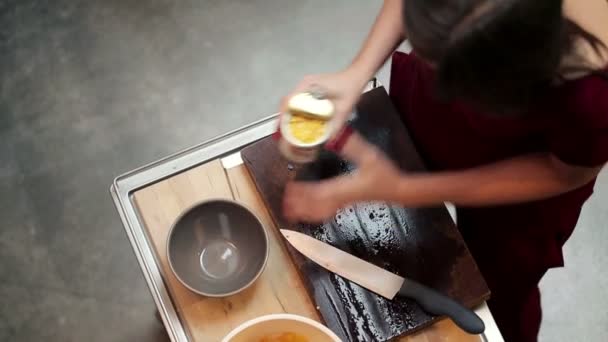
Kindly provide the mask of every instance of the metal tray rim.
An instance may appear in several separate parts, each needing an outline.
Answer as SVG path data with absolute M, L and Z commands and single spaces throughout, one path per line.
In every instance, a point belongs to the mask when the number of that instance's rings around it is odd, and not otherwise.
M 147 235 L 143 228 L 143 224 L 132 202 L 132 194 L 139 189 L 203 163 L 230 153 L 267 136 L 273 133 L 276 128 L 279 113 L 277 113 L 213 138 L 117 176 L 109 187 L 109 191 L 139 263 L 158 310 L 168 333 L 170 340 L 174 342 L 191 341 L 192 338 L 184 327 L 170 295 L 164 281 L 164 273 L 158 265 L 155 254 L 151 249 Z M 486 324 L 486 331 L 481 336 L 483 341 L 499 342 L 504 341 L 494 321 L 486 303 L 475 310 L 482 318 Z M 370 88 L 377 88 L 376 84 Z
M 275 128 L 278 114 L 274 114 L 245 126 L 208 140 L 118 176 L 113 181 L 109 189 L 110 193 L 145 279 L 170 338 L 174 342 L 192 340 L 190 335 L 184 327 L 166 286 L 164 282 L 164 273 L 158 265 L 155 254 L 152 250 L 141 220 L 131 198 L 133 193 L 137 190 L 195 166 L 216 158 L 272 134 Z M 222 142 L 226 143 L 219 146 Z

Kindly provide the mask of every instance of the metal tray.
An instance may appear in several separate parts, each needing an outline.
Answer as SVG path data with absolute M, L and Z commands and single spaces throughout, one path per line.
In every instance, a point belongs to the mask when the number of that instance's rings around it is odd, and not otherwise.
M 248 145 L 271 134 L 276 130 L 277 118 L 276 114 L 269 117 L 182 151 L 119 176 L 115 179 L 110 187 L 110 192 L 133 249 L 171 341 L 187 341 L 191 339 L 178 314 L 164 281 L 165 275 L 157 260 L 145 228 L 133 201 L 132 196 L 135 191 L 209 161 L 231 155 Z M 226 157 L 227 161 L 236 159 Z
M 174 342 L 184 342 L 193 340 L 184 326 L 166 286 L 164 272 L 158 262 L 142 220 L 134 204 L 132 197 L 135 191 L 212 160 L 223 157 L 222 164 L 227 168 L 241 163 L 239 150 L 271 134 L 276 130 L 278 113 L 169 156 L 116 177 L 110 187 L 110 193 L 154 300 L 158 311 L 167 331 L 170 340 Z M 486 324 L 486 331 L 483 336 L 484 341 L 499 342 L 503 340 L 487 306 L 483 304 L 476 311 Z M 366 88 L 371 89 L 376 87 L 375 81 Z

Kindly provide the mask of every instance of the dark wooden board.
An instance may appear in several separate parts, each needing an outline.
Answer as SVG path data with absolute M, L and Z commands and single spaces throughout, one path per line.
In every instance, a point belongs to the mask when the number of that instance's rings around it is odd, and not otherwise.
M 331 222 L 319 225 L 301 224 L 288 224 L 282 215 L 281 205 L 284 186 L 288 180 L 296 178 L 306 180 L 321 179 L 352 171 L 354 166 L 325 150 L 317 162 L 304 166 L 288 167 L 288 162 L 281 156 L 272 138 L 266 138 L 242 150 L 242 157 L 277 226 L 301 231 L 400 275 L 414 279 L 450 296 L 471 307 L 479 304 L 489 297 L 489 290 L 467 248 L 445 207 L 412 209 L 390 206 L 385 203 L 358 204 L 340 211 Z M 438 318 L 427 314 L 412 300 L 400 298 L 388 301 L 323 269 L 288 246 L 289 251 L 318 310 L 328 326 L 346 341 L 388 341 L 423 328 Z M 378 146 L 404 170 L 419 171 L 425 168 L 384 88 L 377 88 L 363 95 L 357 109 L 358 115 L 352 125 L 371 142 Z

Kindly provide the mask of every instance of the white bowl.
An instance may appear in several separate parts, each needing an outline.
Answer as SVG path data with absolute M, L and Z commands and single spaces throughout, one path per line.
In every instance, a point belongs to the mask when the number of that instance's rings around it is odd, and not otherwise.
M 273 314 L 256 318 L 245 322 L 236 328 L 225 337 L 221 342 L 257 342 L 268 335 L 285 333 L 289 332 L 297 334 L 307 338 L 311 342 L 343 342 L 333 332 L 323 325 L 311 319 L 305 317 L 289 314 Z

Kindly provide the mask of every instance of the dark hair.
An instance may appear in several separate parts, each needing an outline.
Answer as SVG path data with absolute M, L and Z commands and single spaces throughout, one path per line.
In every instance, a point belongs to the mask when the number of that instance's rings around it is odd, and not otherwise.
M 601 41 L 564 16 L 562 12 L 563 0 L 404 0 L 404 20 L 409 39 L 416 54 L 434 64 L 437 69 L 437 90 L 440 97 L 445 100 L 456 99 L 462 100 L 496 113 L 521 112 L 561 77 L 563 57 L 574 52 L 574 42 L 580 38 L 589 43 L 598 54 L 605 47 Z M 579 70 L 589 68 L 581 65 Z

